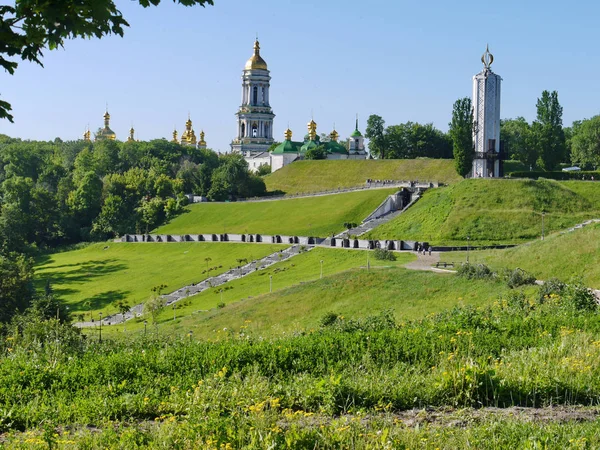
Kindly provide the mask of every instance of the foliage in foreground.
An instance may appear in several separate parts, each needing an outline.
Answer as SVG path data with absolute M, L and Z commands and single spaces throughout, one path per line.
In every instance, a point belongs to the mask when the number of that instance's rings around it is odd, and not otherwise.
M 460 439 L 426 428 L 413 434 L 394 421 L 393 413 L 420 407 L 493 407 L 565 405 L 597 405 L 600 397 L 600 322 L 595 305 L 592 309 L 579 303 L 573 294 L 556 285 L 528 299 L 518 290 L 487 308 L 462 307 L 416 321 L 397 323 L 386 313 L 358 321 L 331 314 L 319 331 L 268 340 L 248 335 L 246 325 L 221 342 L 194 342 L 191 334 L 180 339 L 140 339 L 127 343 L 78 343 L 59 334 L 50 340 L 24 339 L 19 332 L 6 336 L 0 372 L 0 427 L 13 433 L 47 427 L 83 427 L 92 424 L 103 429 L 102 435 L 74 434 L 68 437 L 97 445 L 129 439 L 140 439 L 136 445 L 156 445 L 160 442 L 180 442 L 174 447 L 189 448 L 200 442 L 213 448 L 228 444 L 234 447 L 263 448 L 267 445 L 300 447 L 355 445 L 368 442 L 379 447 L 418 439 Z M 516 429 L 514 437 L 537 428 L 533 425 L 509 423 L 505 426 Z M 578 436 L 598 435 L 597 427 L 581 425 Z M 491 431 L 476 427 L 472 431 L 482 437 Z M 30 439 L 43 439 L 43 434 L 33 434 Z M 363 419 L 386 412 L 381 418 Z M 545 439 L 561 431 L 555 428 Z

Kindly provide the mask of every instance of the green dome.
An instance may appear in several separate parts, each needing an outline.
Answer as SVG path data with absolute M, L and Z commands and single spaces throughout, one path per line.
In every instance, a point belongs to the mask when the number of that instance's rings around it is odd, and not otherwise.
M 275 154 L 292 153 L 298 153 L 298 149 L 294 142 L 288 140 L 284 140 L 283 142 L 276 147 L 275 148 L 271 153 Z
M 352 132 L 351 137 L 355 138 L 358 137 L 362 137 L 362 135 L 358 129 L 355 129 L 353 133 Z
M 348 152 L 346 148 L 341 144 L 335 141 L 330 141 L 325 144 L 325 147 L 328 153 L 343 154 L 348 154 Z

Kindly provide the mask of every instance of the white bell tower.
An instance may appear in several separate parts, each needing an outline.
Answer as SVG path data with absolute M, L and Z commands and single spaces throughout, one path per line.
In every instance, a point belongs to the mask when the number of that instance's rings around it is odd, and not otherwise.
M 232 151 L 244 153 L 248 152 L 253 153 L 266 151 L 274 141 L 273 136 L 273 121 L 274 115 L 270 106 L 269 100 L 270 76 L 267 64 L 260 55 L 260 45 L 257 39 L 254 44 L 254 54 L 246 63 L 242 77 L 242 98 L 241 105 L 237 113 L 238 121 L 237 137 L 231 143 Z
M 482 71 L 473 77 L 473 118 L 474 122 L 473 133 L 474 156 L 472 172 L 472 177 L 476 178 L 483 177 L 499 177 L 503 176 L 500 146 L 500 127 L 501 77 L 493 72 L 490 67 L 494 60 L 493 56 L 487 47 L 481 59 L 484 66 Z

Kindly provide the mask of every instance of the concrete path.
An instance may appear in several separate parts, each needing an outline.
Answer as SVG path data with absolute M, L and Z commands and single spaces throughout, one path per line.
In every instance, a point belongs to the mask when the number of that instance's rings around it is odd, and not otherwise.
M 206 290 L 211 289 L 236 279 L 241 278 L 259 270 L 263 269 L 281 261 L 286 260 L 301 253 L 301 245 L 295 245 L 285 249 L 271 254 L 261 259 L 253 261 L 243 266 L 233 269 L 214 277 L 210 277 L 196 284 L 185 286 L 173 292 L 162 296 L 165 300 L 165 308 L 178 301 L 194 295 Z M 140 303 L 132 307 L 129 312 L 124 315 L 119 313 L 102 318 L 102 325 L 114 325 L 123 323 L 135 317 L 143 316 L 144 310 L 144 304 Z M 78 322 L 73 325 L 80 328 L 93 327 L 99 325 L 100 320 L 95 321 L 90 321 Z M 305 247 L 304 251 L 309 251 L 314 247 Z

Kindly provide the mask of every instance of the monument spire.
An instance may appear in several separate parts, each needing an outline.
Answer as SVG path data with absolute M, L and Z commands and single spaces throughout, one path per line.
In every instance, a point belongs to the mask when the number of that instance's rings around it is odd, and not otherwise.
M 489 50 L 489 46 L 490 45 L 486 44 L 486 50 L 483 55 L 482 54 L 481 60 L 486 70 L 490 70 L 491 68 L 491 64 L 493 63 L 494 59 L 493 55 Z

